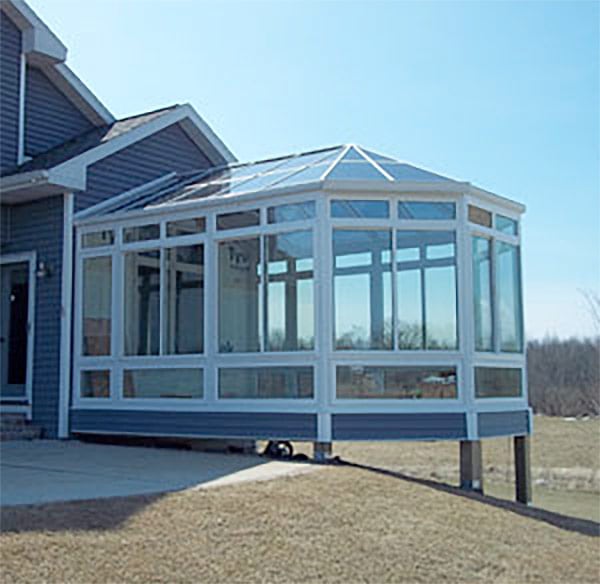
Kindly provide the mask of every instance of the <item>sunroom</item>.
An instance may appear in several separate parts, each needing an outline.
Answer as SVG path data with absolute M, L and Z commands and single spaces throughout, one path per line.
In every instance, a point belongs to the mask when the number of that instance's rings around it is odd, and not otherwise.
M 236 164 L 196 173 L 169 175 L 76 215 L 76 255 L 73 382 L 70 431 L 78 433 L 311 441 L 322 448 L 340 440 L 455 440 L 469 444 L 491 436 L 526 436 L 530 431 L 523 341 L 520 247 L 522 205 L 479 188 L 350 144 L 248 164 Z

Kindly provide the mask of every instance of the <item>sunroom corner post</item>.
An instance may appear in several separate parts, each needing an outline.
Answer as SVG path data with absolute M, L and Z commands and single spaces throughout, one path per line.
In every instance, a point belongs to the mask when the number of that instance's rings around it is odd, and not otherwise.
M 73 273 L 74 259 L 73 236 L 74 194 L 66 191 L 63 196 L 63 248 L 61 278 L 61 305 L 60 316 L 61 320 L 60 339 L 60 358 L 57 437 L 62 439 L 69 438 L 69 425 L 72 352 L 72 335 Z
M 332 376 L 330 355 L 332 340 L 332 325 L 333 313 L 331 283 L 331 231 L 329 227 L 328 198 L 325 194 L 321 193 L 316 202 L 316 215 L 317 219 L 314 234 L 318 251 L 317 258 L 315 283 L 317 283 L 318 297 L 315 303 L 315 346 L 318 356 L 316 369 L 317 381 L 316 385 L 317 417 L 317 435 L 316 440 L 313 444 L 313 455 L 316 460 L 323 460 L 319 457 L 331 455 L 332 449 L 332 424 L 331 405 L 334 398 L 335 387 L 331 384 Z
M 458 240 L 460 244 L 459 265 L 459 339 L 460 347 L 463 357 L 462 378 L 460 382 L 465 411 L 466 433 L 466 440 L 460 441 L 459 448 L 460 485 L 461 489 L 483 493 L 482 443 L 479 439 L 478 430 L 474 383 L 474 353 L 475 349 L 472 296 L 473 279 L 472 275 L 471 242 L 468 219 L 468 207 L 466 193 L 462 193 L 459 203 L 458 232 Z

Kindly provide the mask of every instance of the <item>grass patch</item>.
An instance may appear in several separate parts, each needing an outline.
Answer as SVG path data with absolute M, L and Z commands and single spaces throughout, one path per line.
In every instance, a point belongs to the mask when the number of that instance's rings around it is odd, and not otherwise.
M 3 509 L 0 554 L 1 575 L 4 582 L 318 582 L 597 582 L 600 571 L 600 540 L 577 529 L 577 521 L 548 522 L 542 514 L 521 515 L 511 506 L 454 494 L 417 481 L 409 481 L 353 467 L 326 467 L 317 472 L 263 483 L 248 483 L 226 488 L 161 495 Z M 578 468 L 597 463 L 599 423 L 549 421 L 537 420 L 533 454 L 534 466 L 545 462 L 555 468 Z M 430 469 L 457 464 L 456 444 L 344 444 L 336 448 L 342 456 L 374 466 L 393 468 L 431 464 Z M 485 441 L 486 464 L 500 464 L 493 457 L 502 455 L 505 444 Z M 572 454 L 567 456 L 540 442 L 544 435 Z

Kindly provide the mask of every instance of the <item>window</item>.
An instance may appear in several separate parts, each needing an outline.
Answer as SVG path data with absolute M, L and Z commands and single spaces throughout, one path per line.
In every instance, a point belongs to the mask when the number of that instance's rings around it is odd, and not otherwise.
M 520 269 L 519 248 L 510 244 L 498 241 L 496 245 L 496 288 L 498 296 L 498 322 L 500 350 L 508 352 L 521 352 L 523 347 Z
M 518 235 L 518 225 L 516 221 L 502 215 L 495 215 L 495 226 L 498 231 L 511 235 Z
M 123 231 L 123 239 L 124 243 L 129 243 L 157 239 L 160 237 L 160 228 L 158 224 L 149 224 L 151 225 L 146 225 L 124 228 Z
M 475 338 L 475 351 L 493 351 L 493 308 L 491 279 L 492 273 L 491 240 L 480 237 L 472 237 L 473 290 Z
M 468 209 L 468 220 L 473 223 L 474 223 L 490 228 L 492 227 L 492 215 L 490 212 L 478 207 L 469 204 Z
M 521 369 L 511 368 L 475 367 L 475 392 L 476 398 L 497 398 L 520 397 L 522 394 L 522 374 Z
M 315 218 L 315 203 L 313 201 L 299 203 L 289 204 L 270 207 L 267 210 L 267 216 L 269 224 L 286 222 L 307 220 Z
M 223 399 L 312 399 L 314 394 L 313 385 L 313 367 L 261 367 L 259 368 L 224 368 L 219 370 L 219 397 Z
M 80 396 L 83 398 L 110 398 L 110 370 L 83 370 L 80 375 Z
M 83 260 L 82 337 L 82 355 L 89 356 L 111 355 L 111 328 L 112 260 L 111 256 L 101 256 L 99 257 L 87 258 Z
M 400 219 L 415 220 L 454 220 L 456 215 L 455 207 L 455 203 L 451 202 L 437 202 L 415 201 L 403 201 L 398 203 L 398 216 Z
M 124 349 L 126 355 L 157 355 L 159 351 L 160 313 L 160 255 L 158 249 L 149 251 L 131 252 L 125 253 L 124 290 L 125 294 L 124 311 Z
M 188 218 L 175 221 L 167 222 L 166 227 L 166 233 L 167 237 L 173 237 L 197 234 L 205 232 L 205 218 L 201 217 L 199 218 Z
M 313 256 L 312 231 L 299 231 L 265 237 L 267 282 L 266 293 L 266 316 L 267 322 L 266 351 L 310 350 L 314 348 L 314 323 Z
M 123 376 L 123 398 L 143 398 L 147 399 L 166 398 L 203 399 L 203 370 L 195 368 L 170 368 L 168 369 L 137 369 L 125 370 Z
M 260 257 L 260 238 L 253 238 L 232 240 L 219 243 L 218 251 L 219 291 L 219 344 L 221 352 L 252 352 L 260 350 L 261 340 L 261 301 L 262 279 Z
M 165 313 L 164 320 L 166 329 L 165 340 L 165 353 L 178 354 L 201 353 L 203 349 L 204 319 L 204 258 L 202 245 L 193 245 L 165 249 L 166 288 L 165 293 Z
M 457 398 L 456 368 L 452 367 L 441 368 L 403 367 L 339 366 L 336 369 L 336 394 L 339 399 L 451 399 Z
M 104 230 L 82 234 L 82 247 L 85 248 L 99 247 L 103 246 L 112 245 L 114 242 L 114 231 L 110 230 Z
M 331 216 L 334 218 L 357 218 L 380 219 L 384 219 L 389 217 L 389 203 L 386 201 L 362 200 L 335 200 L 331 202 Z
M 336 349 L 392 349 L 392 317 L 391 232 L 387 230 L 334 230 L 333 237 L 334 267 L 335 345 Z
M 217 216 L 217 230 L 224 230 L 235 229 L 259 225 L 260 221 L 260 214 L 259 210 L 250 210 L 252 211 L 237 212 L 222 214 Z
M 450 231 L 403 231 L 397 231 L 397 330 L 398 348 L 406 350 L 451 350 L 457 348 L 457 306 L 455 256 L 455 233 Z

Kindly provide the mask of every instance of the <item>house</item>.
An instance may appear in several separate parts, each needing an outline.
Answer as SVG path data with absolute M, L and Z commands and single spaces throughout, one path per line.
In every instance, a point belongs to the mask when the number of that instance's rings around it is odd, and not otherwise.
M 461 442 L 461 470 L 465 486 L 480 487 L 482 437 L 514 436 L 519 463 L 526 461 L 531 421 L 526 385 L 520 265 L 521 204 L 474 186 L 351 144 L 241 164 L 190 105 L 178 105 L 116 121 L 66 65 L 66 48 L 23 1 L 2 0 L 1 111 L 2 411 L 23 413 L 49 437 L 102 434 L 312 441 L 319 455 L 327 454 L 334 440 L 452 440 Z

